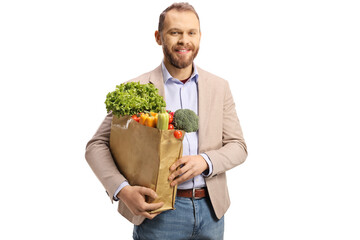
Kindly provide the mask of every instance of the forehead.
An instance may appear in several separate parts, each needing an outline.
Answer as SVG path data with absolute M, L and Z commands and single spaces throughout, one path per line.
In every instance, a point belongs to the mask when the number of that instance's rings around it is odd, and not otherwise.
M 173 9 L 166 13 L 166 14 L 164 22 L 164 28 L 165 32 L 168 29 L 174 28 L 183 29 L 198 29 L 200 28 L 199 23 L 199 21 L 194 13 L 190 11 L 180 11 Z

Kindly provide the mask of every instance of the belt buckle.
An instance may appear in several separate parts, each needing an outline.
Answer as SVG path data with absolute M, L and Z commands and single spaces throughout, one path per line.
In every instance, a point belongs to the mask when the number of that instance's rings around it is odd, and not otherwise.
M 200 199 L 200 197 L 196 197 L 196 190 L 198 189 L 194 188 L 192 190 L 192 199 L 196 199 L 194 200 Z

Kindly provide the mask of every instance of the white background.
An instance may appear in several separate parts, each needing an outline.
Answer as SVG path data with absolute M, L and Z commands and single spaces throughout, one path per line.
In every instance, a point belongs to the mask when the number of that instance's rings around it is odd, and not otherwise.
M 201 47 L 196 63 L 203 68 L 228 80 L 230 84 L 250 155 L 244 164 L 228 172 L 228 182 L 232 203 L 225 220 L 225 239 L 259 240 L 264 239 L 360 239 L 360 155 L 359 151 L 360 119 L 359 113 L 360 17 L 357 1 L 329 1 L 313 0 L 291 1 L 280 0 L 224 1 L 191 1 L 200 16 L 202 33 Z M 117 84 L 151 70 L 160 64 L 163 50 L 155 42 L 154 37 L 159 15 L 172 1 L 83 1 L 78 0 L 48 1 L 14 1 L 0 2 L 0 101 L 2 114 L 0 128 L 0 194 L 1 239 L 131 239 L 132 226 L 116 212 L 116 204 L 111 204 L 102 186 L 84 159 L 85 146 L 105 116 L 105 97 Z

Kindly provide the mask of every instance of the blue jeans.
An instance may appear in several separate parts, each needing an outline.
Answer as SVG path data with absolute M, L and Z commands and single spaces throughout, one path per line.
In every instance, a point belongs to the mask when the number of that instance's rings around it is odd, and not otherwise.
M 175 206 L 176 210 L 169 210 L 160 214 L 151 220 L 147 219 L 139 226 L 134 226 L 133 236 L 134 240 L 178 240 L 192 239 L 190 240 L 200 239 L 219 240 L 223 239 L 224 231 L 224 216 L 218 221 L 211 204 L 209 198 L 195 199 L 180 197 L 176 197 Z

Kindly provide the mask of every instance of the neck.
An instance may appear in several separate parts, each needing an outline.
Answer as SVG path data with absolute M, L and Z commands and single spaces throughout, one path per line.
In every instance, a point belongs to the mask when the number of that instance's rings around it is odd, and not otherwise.
M 184 68 L 180 69 L 175 67 L 166 60 L 164 60 L 164 65 L 165 63 L 166 68 L 172 77 L 173 77 L 180 80 L 188 79 L 191 75 L 193 70 L 192 67 L 193 67 L 192 64 Z

